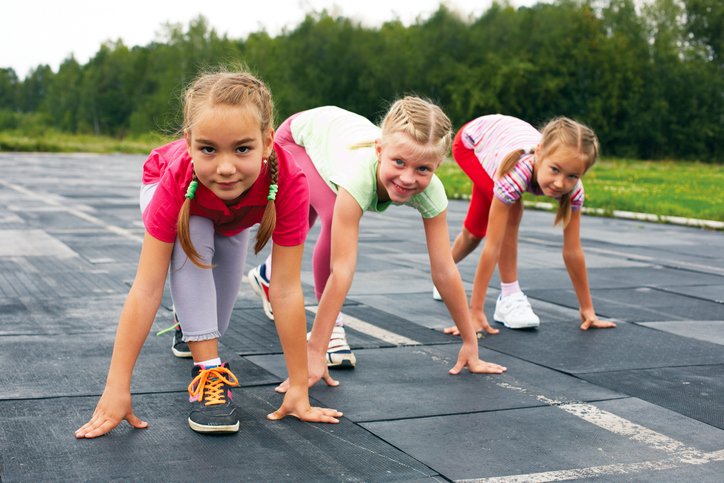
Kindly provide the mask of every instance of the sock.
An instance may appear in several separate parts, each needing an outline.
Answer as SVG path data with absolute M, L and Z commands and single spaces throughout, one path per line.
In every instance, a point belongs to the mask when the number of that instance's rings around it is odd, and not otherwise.
M 342 313 L 339 313 L 335 322 L 335 326 L 338 327 L 342 327 L 344 326 L 343 317 Z
M 265 267 L 263 276 L 264 275 L 265 276 L 267 281 L 271 281 L 272 265 L 272 261 L 271 254 L 269 254 L 264 263 L 264 267 Z
M 207 369 L 220 366 L 221 365 L 221 361 L 219 357 L 216 358 L 200 362 L 194 362 L 194 365 L 199 365 L 203 366 Z
M 519 283 L 516 279 L 516 281 L 509 283 L 505 283 L 501 282 L 501 297 L 504 298 L 511 295 L 522 292 L 519 285 Z

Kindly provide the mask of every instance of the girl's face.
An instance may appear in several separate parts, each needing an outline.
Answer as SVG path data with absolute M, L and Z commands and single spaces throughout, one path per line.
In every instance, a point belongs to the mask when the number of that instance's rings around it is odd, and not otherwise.
M 575 149 L 568 147 L 560 147 L 551 154 L 543 158 L 540 155 L 540 147 L 538 146 L 535 151 L 536 157 L 535 178 L 539 186 L 545 195 L 554 198 L 558 198 L 565 194 L 572 192 L 579 180 L 585 172 L 585 162 L 581 160 L 580 155 Z
M 432 176 L 442 160 L 433 154 L 429 148 L 421 146 L 406 134 L 397 132 L 387 136 L 384 146 L 379 138 L 375 142 L 375 148 L 379 161 L 377 173 L 377 191 L 379 201 L 389 201 L 400 203 L 408 201 L 411 197 L 424 191 L 432 180 Z
M 258 119 L 251 107 L 241 106 L 216 105 L 202 109 L 191 130 L 185 134 L 189 153 L 193 160 L 195 172 L 199 181 L 227 204 L 235 204 L 258 178 L 263 160 L 270 156 L 273 145 L 273 130 L 261 131 Z

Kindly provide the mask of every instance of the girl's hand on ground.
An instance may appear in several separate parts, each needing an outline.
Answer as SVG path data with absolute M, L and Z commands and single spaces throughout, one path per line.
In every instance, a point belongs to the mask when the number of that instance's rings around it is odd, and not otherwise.
M 615 323 L 610 321 L 602 321 L 598 319 L 595 313 L 585 313 L 581 310 L 581 322 L 580 329 L 585 331 L 591 328 L 598 329 L 613 328 L 617 327 Z
M 329 408 L 314 407 L 310 406 L 308 396 L 306 392 L 289 389 L 286 394 L 283 402 L 279 409 L 267 415 L 267 419 L 272 420 L 280 420 L 288 416 L 292 416 L 302 421 L 309 422 L 339 423 L 339 418 L 343 416 L 342 412 Z
M 339 382 L 331 377 L 329 370 L 326 364 L 325 355 L 320 358 L 315 353 L 308 352 L 308 362 L 309 368 L 308 383 L 308 387 L 311 387 L 322 379 L 328 386 L 335 387 L 339 386 Z M 290 384 L 288 377 L 287 379 L 274 389 L 279 393 L 285 393 L 289 390 Z
M 500 330 L 490 326 L 484 313 L 476 314 L 471 310 L 471 317 L 474 330 L 478 333 L 498 334 Z M 457 326 L 451 326 L 443 329 L 443 333 L 457 336 L 461 335 L 457 327 Z
M 93 438 L 104 435 L 120 424 L 121 421 L 125 420 L 134 427 L 139 429 L 148 427 L 148 422 L 143 421 L 133 414 L 130 392 L 125 393 L 110 395 L 106 388 L 98 403 L 91 419 L 74 433 L 76 438 Z
M 460 351 L 455 366 L 449 370 L 449 374 L 456 375 L 460 373 L 463 368 L 467 367 L 469 372 L 476 374 L 501 374 L 508 369 L 504 366 L 483 361 L 475 355 L 471 355 L 467 350 L 465 346 L 463 346 Z

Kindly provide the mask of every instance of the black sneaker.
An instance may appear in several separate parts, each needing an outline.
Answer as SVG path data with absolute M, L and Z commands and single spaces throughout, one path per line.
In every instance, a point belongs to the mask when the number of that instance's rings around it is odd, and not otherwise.
M 191 358 L 192 354 L 189 347 L 187 343 L 183 341 L 183 333 L 175 311 L 174 312 L 174 319 L 176 323 L 176 328 L 174 331 L 174 336 L 172 344 L 172 351 L 174 356 L 181 358 Z
M 192 371 L 193 380 L 188 387 L 189 397 L 192 407 L 188 420 L 189 425 L 194 431 L 205 433 L 237 432 L 239 428 L 239 417 L 237 407 L 233 404 L 231 388 L 239 385 L 236 377 L 231 371 L 227 362 L 219 366 L 207 369 L 203 366 L 194 365 Z

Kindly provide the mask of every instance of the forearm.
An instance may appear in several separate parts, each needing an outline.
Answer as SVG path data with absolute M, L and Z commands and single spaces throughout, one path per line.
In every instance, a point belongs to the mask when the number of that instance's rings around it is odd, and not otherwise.
M 470 305 L 472 310 L 483 311 L 487 292 L 487 288 L 498 260 L 500 252 L 499 247 L 493 247 L 487 244 L 483 251 L 475 274 Z
M 163 290 L 152 293 L 143 293 L 134 286 L 129 293 L 121 313 L 116 334 L 111 362 L 106 384 L 117 389 L 129 390 L 134 366 L 143 345 L 148 335 L 161 302 Z
M 270 299 L 275 317 L 275 323 L 284 355 L 291 386 L 302 386 L 306 391 L 308 374 L 307 363 L 306 332 L 306 323 L 303 294 L 300 286 L 296 287 L 277 286 L 271 285 L 270 292 Z
M 454 264 L 447 270 L 433 271 L 433 282 L 438 289 L 449 312 L 459 332 L 464 343 L 473 343 L 477 346 L 477 336 L 473 327 L 464 287 L 459 272 Z
M 565 250 L 563 256 L 566 267 L 578 300 L 581 311 L 593 310 L 593 305 L 590 291 L 584 254 L 582 249 Z
M 310 351 L 320 354 L 324 354 L 326 352 L 337 317 L 341 311 L 346 297 L 351 287 L 354 272 L 337 270 L 333 270 L 327 281 L 323 294 L 320 301 L 309 342 L 309 347 Z

